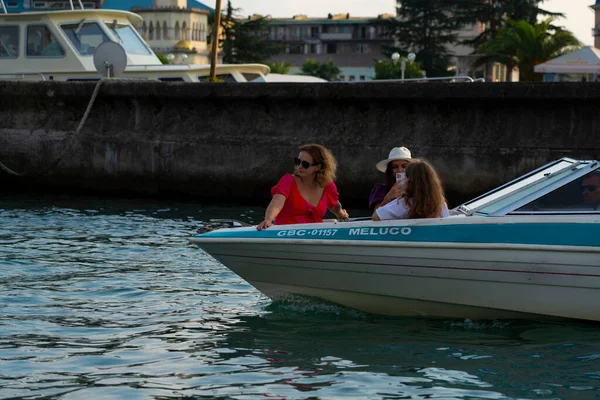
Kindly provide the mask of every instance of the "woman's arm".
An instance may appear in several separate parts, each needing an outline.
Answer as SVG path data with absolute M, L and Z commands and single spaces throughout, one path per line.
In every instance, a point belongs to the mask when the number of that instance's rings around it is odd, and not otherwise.
M 286 201 L 286 197 L 281 194 L 275 194 L 269 204 L 265 213 L 265 219 L 260 223 L 258 225 L 256 229 L 261 230 L 265 229 L 271 226 L 274 218 L 280 213 Z
M 375 211 L 372 216 L 372 220 L 375 221 L 381 221 L 381 220 L 378 215 L 376 211 Z
M 405 185 L 404 181 L 400 181 L 395 183 L 385 196 L 382 202 L 375 205 L 374 210 L 389 203 L 394 200 L 402 196 L 405 190 Z
M 329 207 L 329 211 L 333 213 L 339 221 L 340 220 L 341 220 L 349 218 L 349 216 L 348 212 L 344 209 L 342 207 L 341 203 L 338 201 L 336 205 L 330 208 Z

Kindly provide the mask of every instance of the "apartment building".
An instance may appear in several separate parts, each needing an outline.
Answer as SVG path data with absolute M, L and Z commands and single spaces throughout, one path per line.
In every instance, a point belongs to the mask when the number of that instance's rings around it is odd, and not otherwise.
M 374 66 L 375 60 L 385 58 L 381 50 L 383 45 L 393 45 L 393 39 L 381 38 L 381 28 L 373 24 L 373 20 L 385 18 L 393 18 L 392 14 L 384 14 L 377 17 L 354 17 L 347 14 L 329 15 L 325 18 L 310 18 L 305 15 L 297 15 L 291 18 L 273 18 L 269 20 L 270 30 L 268 38 L 283 45 L 286 53 L 273 57 L 270 61 L 287 61 L 294 66 L 292 73 L 299 72 L 306 59 L 313 59 L 322 62 L 332 59 L 340 69 L 340 80 L 347 81 L 372 80 L 374 76 Z
M 394 39 L 381 37 L 382 28 L 373 21 L 396 17 L 391 14 L 383 14 L 376 17 L 353 17 L 348 14 L 329 15 L 325 18 L 309 18 L 304 15 L 297 15 L 291 18 L 274 18 L 269 21 L 270 28 L 269 39 L 282 44 L 285 48 L 285 54 L 273 57 L 271 61 L 288 61 L 294 66 L 290 73 L 299 72 L 305 61 L 310 58 L 322 62 L 331 59 L 337 64 L 341 71 L 339 79 L 345 81 L 372 80 L 375 74 L 374 67 L 376 60 L 387 59 L 382 52 L 382 46 L 394 45 Z M 456 75 L 468 75 L 476 78 L 483 77 L 488 81 L 507 81 L 506 67 L 497 63 L 476 68 L 472 65 L 477 57 L 473 55 L 473 47 L 457 44 L 448 49 L 454 54 L 453 67 Z M 472 39 L 479 35 L 486 26 L 479 23 L 464 28 L 457 32 L 458 41 Z M 513 76 L 513 80 L 518 80 L 518 70 Z

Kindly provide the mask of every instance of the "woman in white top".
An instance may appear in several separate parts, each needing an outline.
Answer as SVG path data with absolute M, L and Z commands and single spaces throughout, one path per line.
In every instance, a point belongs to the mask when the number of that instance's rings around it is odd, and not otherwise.
M 383 220 L 402 219 L 433 218 L 448 217 L 449 213 L 447 205 L 445 200 L 443 187 L 439 178 L 433 167 L 426 161 L 419 159 L 415 160 L 413 159 L 406 169 L 406 177 L 404 185 L 404 193 L 396 200 L 376 209 L 372 217 L 376 221 Z

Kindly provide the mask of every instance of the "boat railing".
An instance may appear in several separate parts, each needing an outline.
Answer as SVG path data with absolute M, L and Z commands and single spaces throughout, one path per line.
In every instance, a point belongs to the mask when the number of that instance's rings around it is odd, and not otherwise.
M 0 5 L 1 5 L 4 12 L 4 14 L 8 14 L 8 11 L 6 6 L 4 0 L 0 0 Z M 75 6 L 74 5 L 73 0 L 69 0 L 71 10 L 75 10 Z M 81 0 L 77 0 L 81 9 L 83 10 L 84 8 L 84 6 Z
M 485 78 L 474 78 L 467 76 L 457 75 L 459 76 L 437 77 L 430 77 L 402 79 L 388 79 L 374 80 L 369 82 L 418 82 L 441 81 L 452 81 L 477 82 L 485 82 Z M 362 81 L 353 81 L 349 83 L 356 83 Z
M 46 80 L 44 75 L 42 73 L 30 72 L 20 73 L 16 73 L 12 72 L 14 73 L 0 73 L 0 80 L 3 79 L 2 76 L 15 76 L 13 77 L 21 76 L 23 80 L 24 78 L 25 80 L 25 76 L 30 75 L 35 75 L 40 77 L 42 81 L 45 81 Z

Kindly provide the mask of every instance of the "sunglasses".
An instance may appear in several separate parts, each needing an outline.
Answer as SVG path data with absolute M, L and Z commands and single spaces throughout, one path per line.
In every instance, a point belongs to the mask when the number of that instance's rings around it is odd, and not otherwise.
M 594 192 L 600 186 L 594 185 L 584 185 L 581 187 L 581 191 L 584 192 L 586 189 L 589 192 Z
M 321 163 L 312 163 L 312 164 L 307 161 L 301 160 L 300 158 L 296 157 L 294 157 L 294 164 L 297 166 L 302 165 L 303 168 L 306 169 L 310 168 L 312 166 L 316 166 L 320 164 Z

